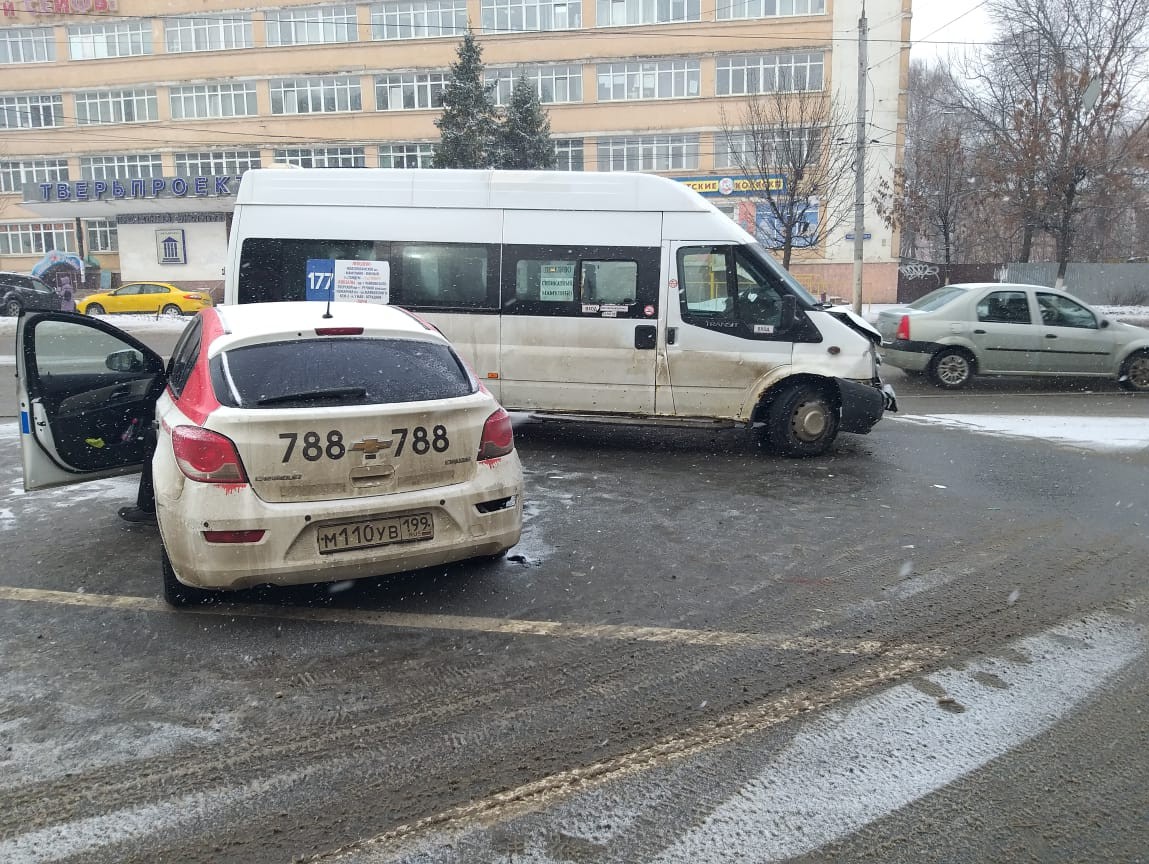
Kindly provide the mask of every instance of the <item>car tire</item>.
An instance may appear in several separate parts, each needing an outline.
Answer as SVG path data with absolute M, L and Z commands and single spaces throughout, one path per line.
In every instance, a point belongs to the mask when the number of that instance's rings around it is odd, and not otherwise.
M 1118 380 L 1119 386 L 1126 390 L 1133 392 L 1149 392 L 1149 351 L 1139 350 L 1132 354 L 1123 362 Z
M 5 316 L 12 317 L 19 317 L 22 311 L 22 305 L 19 300 L 12 298 L 5 302 L 3 308 Z
M 764 444 L 770 449 L 788 456 L 809 457 L 824 454 L 836 440 L 839 424 L 839 412 L 834 400 L 824 388 L 812 383 L 802 382 L 784 387 L 768 405 L 762 437 Z
M 183 314 L 182 310 L 176 304 L 167 304 L 162 308 L 161 312 L 164 316 L 173 317 L 181 317 Z
M 84 314 L 91 316 L 105 314 L 105 309 L 100 303 L 92 303 L 84 308 Z
M 934 355 L 930 362 L 928 369 L 929 378 L 933 384 L 944 389 L 955 390 L 965 388 L 972 380 L 976 371 L 976 361 L 971 353 L 961 348 L 943 348 Z
M 219 602 L 221 598 L 221 592 L 211 591 L 187 586 L 180 582 L 176 577 L 166 550 L 161 547 L 161 563 L 164 599 L 170 606 L 179 607 L 205 605 Z

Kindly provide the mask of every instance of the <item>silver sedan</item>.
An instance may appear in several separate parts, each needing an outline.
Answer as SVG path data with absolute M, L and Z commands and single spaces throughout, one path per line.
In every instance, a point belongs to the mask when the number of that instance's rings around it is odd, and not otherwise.
M 911 373 L 925 373 L 939 388 L 962 389 L 977 374 L 1115 377 L 1124 389 L 1149 392 L 1149 329 L 1107 320 L 1094 309 L 1065 292 L 1041 286 L 993 283 L 946 285 L 905 306 L 880 311 L 877 325 L 883 339 L 882 354 L 885 362 Z

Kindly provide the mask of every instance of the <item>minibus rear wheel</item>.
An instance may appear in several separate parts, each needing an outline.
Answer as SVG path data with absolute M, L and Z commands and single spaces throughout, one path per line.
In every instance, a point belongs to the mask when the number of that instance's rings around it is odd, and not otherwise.
M 763 439 L 768 448 L 789 456 L 806 457 L 820 455 L 828 450 L 836 438 L 839 425 L 839 413 L 835 400 L 825 388 L 813 382 L 803 381 L 783 386 L 771 400 L 766 411 Z

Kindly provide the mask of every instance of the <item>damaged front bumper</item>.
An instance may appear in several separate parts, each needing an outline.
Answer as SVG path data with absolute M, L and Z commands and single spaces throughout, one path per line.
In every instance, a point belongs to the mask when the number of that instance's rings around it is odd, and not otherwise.
M 896 395 L 892 387 L 876 378 L 871 381 L 860 381 L 838 378 L 837 382 L 840 396 L 840 429 L 845 432 L 860 434 L 868 433 L 881 418 L 885 411 L 897 412 Z

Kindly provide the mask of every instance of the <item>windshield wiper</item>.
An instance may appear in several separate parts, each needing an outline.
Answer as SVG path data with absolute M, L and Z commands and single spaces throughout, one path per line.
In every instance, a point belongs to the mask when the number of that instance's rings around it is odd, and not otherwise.
M 356 399 L 360 400 L 366 397 L 367 391 L 365 387 L 345 387 L 278 395 L 264 398 L 257 400 L 256 404 L 261 406 L 292 402 L 299 402 L 318 401 L 332 399 Z

